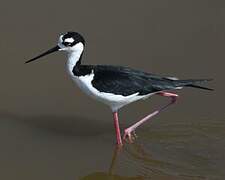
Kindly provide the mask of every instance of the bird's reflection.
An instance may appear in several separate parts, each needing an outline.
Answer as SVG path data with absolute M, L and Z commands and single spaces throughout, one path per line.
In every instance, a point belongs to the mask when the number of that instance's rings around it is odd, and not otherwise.
M 128 153 L 127 149 L 124 148 L 119 146 L 115 146 L 112 154 L 112 158 L 111 162 L 109 166 L 109 170 L 106 172 L 95 172 L 88 175 L 80 179 L 83 180 L 142 180 L 145 178 L 142 176 L 135 176 L 131 177 L 119 175 L 117 174 L 116 170 L 119 163 L 119 159 L 125 154 L 123 153 Z
M 125 146 L 121 148 L 119 147 L 115 147 L 113 152 L 112 159 L 107 172 L 95 172 L 81 178 L 81 180 L 132 180 L 155 179 L 171 179 L 175 180 L 189 178 L 202 179 L 204 176 L 198 176 L 186 174 L 188 169 L 185 167 L 179 166 L 176 161 L 172 162 L 154 155 L 152 154 L 150 149 L 146 146 L 136 142 L 132 144 L 125 144 Z M 180 174 L 175 173 L 173 172 L 179 172 L 180 170 Z M 128 171 L 128 175 L 126 175 Z
M 149 151 L 146 151 L 143 145 L 139 143 L 134 143 L 132 144 L 127 144 L 123 147 L 121 147 L 115 146 L 114 149 L 111 162 L 109 166 L 109 170 L 106 172 L 95 172 L 88 175 L 80 179 L 83 180 L 109 180 L 107 179 L 114 180 L 139 180 L 148 179 L 156 176 L 156 174 L 165 177 L 169 177 L 165 173 L 161 172 L 159 167 L 168 164 L 162 161 L 154 159 Z M 117 172 L 117 170 L 121 171 L 125 168 L 130 168 L 132 172 L 135 168 L 134 173 L 138 172 L 137 175 L 130 176 L 120 175 L 120 172 Z

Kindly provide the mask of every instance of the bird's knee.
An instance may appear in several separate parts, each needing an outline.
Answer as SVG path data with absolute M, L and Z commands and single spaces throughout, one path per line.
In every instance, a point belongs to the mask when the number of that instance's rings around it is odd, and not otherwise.
M 166 97 L 170 97 L 171 98 L 171 102 L 174 103 L 176 102 L 179 96 L 179 95 L 174 93 L 168 92 L 160 92 L 156 94 Z

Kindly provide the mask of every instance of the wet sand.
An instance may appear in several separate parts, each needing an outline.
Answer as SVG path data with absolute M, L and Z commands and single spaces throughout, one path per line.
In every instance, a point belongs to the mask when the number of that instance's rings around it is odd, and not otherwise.
M 225 125 L 223 121 L 210 120 L 204 119 L 200 121 L 193 120 L 188 122 L 182 119 L 176 120 L 170 119 L 169 123 L 165 122 L 161 124 L 155 123 L 153 125 L 137 130 L 138 137 L 134 144 L 126 144 L 121 148 L 118 149 L 114 144 L 115 140 L 113 128 L 110 124 L 98 123 L 98 121 L 72 117 L 63 117 L 59 118 L 49 117 L 42 117 L 30 118 L 8 115 L 3 115 L 0 122 L 1 142 L 0 164 L 1 170 L 0 179 L 21 179 L 25 180 L 36 179 L 52 179 L 56 180 L 69 179 L 92 180 L 110 179 L 120 180 L 124 179 L 137 180 L 147 179 L 172 180 L 182 180 L 223 179 L 225 175 L 224 171 L 225 157 L 224 153 L 225 149 L 224 131 Z

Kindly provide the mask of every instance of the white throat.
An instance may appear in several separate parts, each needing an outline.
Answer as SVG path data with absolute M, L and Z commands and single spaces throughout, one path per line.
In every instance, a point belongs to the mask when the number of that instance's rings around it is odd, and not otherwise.
M 70 47 L 64 51 L 67 51 L 68 54 L 67 67 L 69 71 L 69 73 L 72 73 L 72 71 L 74 67 L 79 60 L 82 53 L 84 49 L 84 45 L 81 43 L 79 43 L 77 44 L 72 47 Z

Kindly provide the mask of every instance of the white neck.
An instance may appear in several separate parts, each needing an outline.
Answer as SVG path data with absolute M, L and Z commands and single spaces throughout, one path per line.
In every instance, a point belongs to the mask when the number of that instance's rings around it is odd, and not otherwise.
M 78 62 L 83 51 L 84 47 L 82 43 L 79 43 L 69 49 L 68 50 L 67 52 L 68 54 L 67 67 L 69 71 L 69 73 L 72 73 L 74 67 L 77 63 Z

